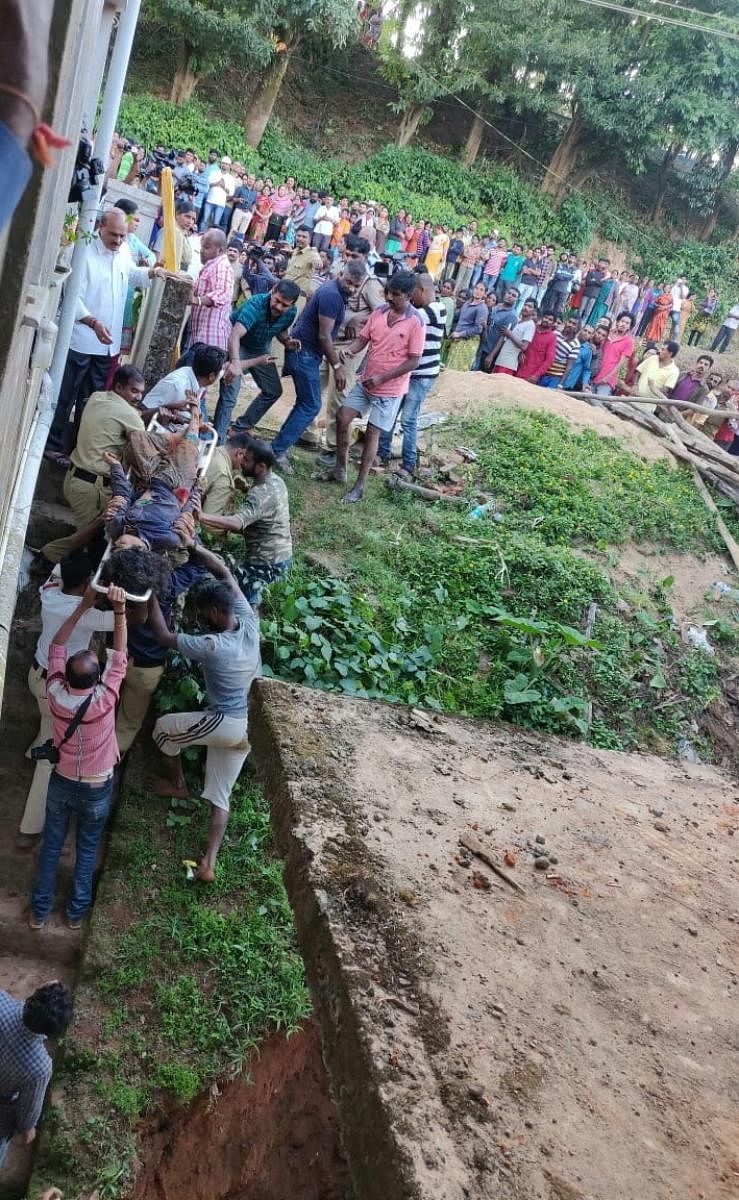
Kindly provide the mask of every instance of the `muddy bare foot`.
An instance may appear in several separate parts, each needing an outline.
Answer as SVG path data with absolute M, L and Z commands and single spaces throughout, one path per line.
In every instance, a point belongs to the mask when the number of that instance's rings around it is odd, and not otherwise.
M 215 879 L 215 872 L 214 868 L 207 864 L 202 859 L 197 869 L 196 876 L 199 881 L 207 883 L 212 883 Z
M 181 799 L 186 799 L 188 795 L 187 787 L 184 781 L 178 782 L 173 782 L 160 776 L 156 776 L 152 775 L 145 778 L 144 785 L 148 791 L 152 792 L 157 795 Z
M 363 498 L 363 489 L 358 489 L 356 486 L 342 497 L 342 503 L 357 503 Z

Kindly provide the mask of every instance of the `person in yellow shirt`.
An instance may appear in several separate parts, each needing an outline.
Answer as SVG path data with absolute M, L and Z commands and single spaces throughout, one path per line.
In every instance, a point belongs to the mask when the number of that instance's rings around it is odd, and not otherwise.
M 431 275 L 434 281 L 438 282 L 446 261 L 446 257 L 450 244 L 449 236 L 441 225 L 435 225 L 434 234 L 427 252 L 424 265 L 427 273 Z
M 675 385 L 679 377 L 679 370 L 675 360 L 680 348 L 678 343 L 668 340 L 659 347 L 656 354 L 648 354 L 636 368 L 638 376 L 637 393 L 640 397 L 655 397 L 655 404 L 651 407 L 651 411 L 656 411 L 657 404 Z M 649 412 L 648 405 L 643 407 Z

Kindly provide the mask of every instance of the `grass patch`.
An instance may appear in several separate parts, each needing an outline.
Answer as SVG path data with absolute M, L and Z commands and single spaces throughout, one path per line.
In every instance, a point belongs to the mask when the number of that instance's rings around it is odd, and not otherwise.
M 207 888 L 187 880 L 183 860 L 194 858 L 205 832 L 208 805 L 198 801 L 177 809 L 178 822 L 165 825 L 166 802 L 129 787 L 120 805 L 77 999 L 78 1014 L 54 1085 L 61 1098 L 51 1109 L 36 1170 L 39 1183 L 54 1182 L 72 1196 L 98 1190 L 101 1200 L 123 1196 L 132 1178 L 137 1124 L 164 1091 L 185 1105 L 219 1077 L 239 1071 L 248 1052 L 270 1031 L 294 1031 L 309 1009 L 302 964 L 293 939 L 292 918 L 282 881 L 281 864 L 272 856 L 268 809 L 259 790 L 245 774 L 233 793 L 231 817 L 214 885 Z
M 637 595 L 620 593 L 607 568 L 616 546 L 629 542 L 700 554 L 721 548 L 713 517 L 700 502 L 689 474 L 664 462 L 646 462 L 624 449 L 619 440 L 573 430 L 555 415 L 496 408 L 443 435 L 450 447 L 461 442 L 475 450 L 478 461 L 467 469 L 465 489 L 472 505 L 482 496 L 495 496 L 501 520 L 470 521 L 464 509 L 426 504 L 373 483 L 362 506 L 340 506 L 336 490 L 314 486 L 301 469 L 291 485 L 299 551 L 291 577 L 270 589 L 263 622 L 266 668 L 279 677 L 342 693 L 422 705 L 487 719 L 504 718 L 530 727 L 583 737 L 599 747 L 673 752 L 678 739 L 720 692 L 716 662 L 683 646 L 669 607 L 670 579 L 659 581 Z M 314 565 L 316 557 L 340 566 L 339 577 Z M 728 619 L 721 628 L 725 644 L 730 646 L 736 623 Z M 584 635 L 590 605 L 598 606 L 591 636 Z

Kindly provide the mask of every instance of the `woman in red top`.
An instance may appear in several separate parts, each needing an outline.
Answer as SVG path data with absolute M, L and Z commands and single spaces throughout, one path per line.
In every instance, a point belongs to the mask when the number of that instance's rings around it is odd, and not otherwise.
M 417 253 L 417 245 L 418 241 L 419 227 L 414 224 L 410 214 L 407 219 L 403 244 L 404 251 L 410 256 L 415 256 Z
M 256 202 L 254 215 L 250 224 L 248 236 L 252 240 L 258 243 L 263 243 L 273 208 L 272 189 L 266 184 Z

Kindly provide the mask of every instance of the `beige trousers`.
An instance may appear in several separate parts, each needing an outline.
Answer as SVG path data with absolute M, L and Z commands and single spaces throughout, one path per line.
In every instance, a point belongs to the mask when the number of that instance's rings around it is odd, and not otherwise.
M 33 776 L 20 826 L 20 833 L 27 835 L 36 835 L 42 832 L 45 819 L 46 796 L 53 765 L 47 761 L 40 761 L 35 764 Z M 44 744 L 52 735 L 52 720 L 46 697 L 46 679 L 41 669 L 31 665 L 28 677 L 28 686 L 37 703 L 40 716 L 40 726 L 36 737 L 26 751 L 26 756 L 30 759 L 30 751 L 33 747 Z
M 336 386 L 333 371 L 325 360 L 321 365 L 321 379 L 325 402 L 325 418 L 324 435 L 326 448 L 335 452 L 337 443 L 336 428 L 337 414 L 343 403 L 344 398 L 349 392 L 356 381 L 358 371 L 363 361 L 366 351 L 362 350 L 357 354 L 347 358 L 344 364 L 347 378 L 347 384 L 345 392 L 339 392 Z M 305 432 L 304 437 L 313 436 L 317 441 L 320 436 L 316 418 Z
M 237 235 L 246 233 L 253 216 L 253 212 L 245 210 L 234 210 L 230 231 L 230 235 Z
M 71 470 L 66 473 L 63 485 L 63 493 L 72 510 L 75 525 L 78 529 L 89 523 L 105 509 L 111 497 L 111 489 L 104 484 L 100 476 L 94 484 L 72 476 Z M 62 537 L 46 544 L 42 549 L 43 554 L 52 562 L 59 562 L 71 549 L 71 537 Z
M 129 661 L 124 682 L 121 691 L 116 723 L 116 734 L 120 755 L 125 754 L 131 747 L 145 720 L 152 697 L 164 672 L 164 665 L 145 667 L 136 666 L 133 662 Z

